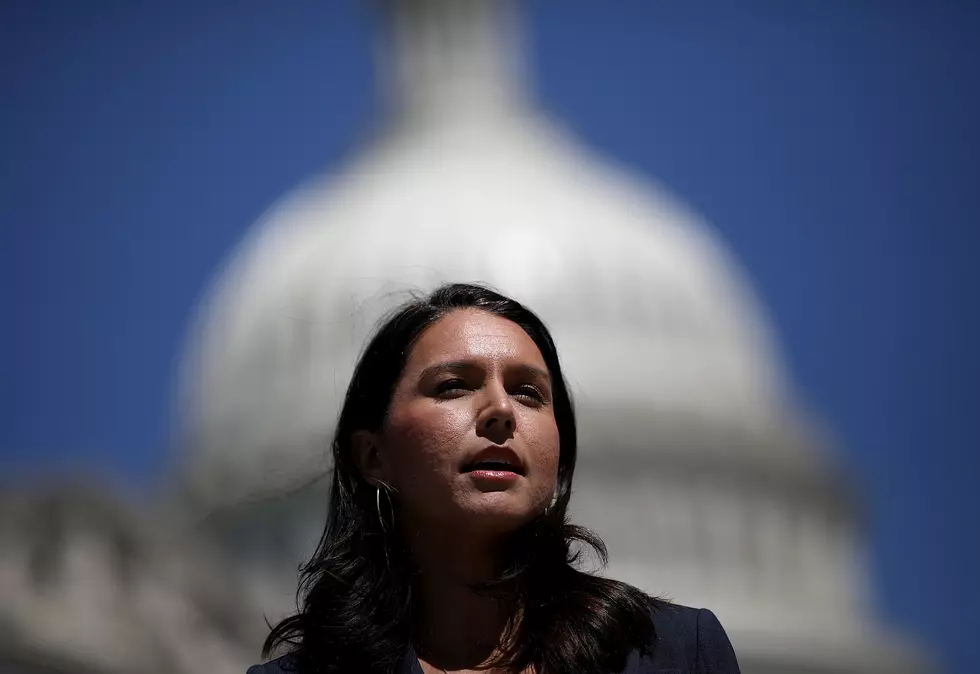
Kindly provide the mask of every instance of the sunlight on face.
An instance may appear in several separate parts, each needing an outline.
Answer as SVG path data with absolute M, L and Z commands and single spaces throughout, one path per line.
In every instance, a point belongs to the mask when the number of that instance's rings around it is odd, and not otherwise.
M 465 309 L 450 313 L 428 328 L 414 344 L 393 394 L 386 425 L 379 435 L 379 453 L 385 479 L 395 489 L 400 507 L 410 521 L 498 531 L 514 530 L 547 508 L 556 486 L 559 452 L 559 436 L 552 403 L 551 379 L 542 355 L 530 336 L 515 323 L 480 310 Z

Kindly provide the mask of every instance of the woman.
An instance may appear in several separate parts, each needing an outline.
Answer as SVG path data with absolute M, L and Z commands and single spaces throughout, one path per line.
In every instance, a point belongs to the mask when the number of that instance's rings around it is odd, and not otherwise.
M 737 674 L 736 656 L 723 629 L 711 612 L 670 605 L 626 584 L 592 575 L 575 568 L 581 547 L 592 548 L 605 563 L 605 547 L 595 535 L 565 521 L 576 457 L 576 425 L 553 339 L 541 321 L 523 305 L 477 285 L 449 285 L 403 307 L 385 322 L 369 344 L 355 370 L 340 417 L 333 446 L 334 473 L 327 524 L 314 557 L 302 568 L 302 611 L 274 626 L 263 651 L 289 650 L 285 657 L 251 668 L 248 673 L 426 674 L 470 671 L 545 674 L 668 671 Z

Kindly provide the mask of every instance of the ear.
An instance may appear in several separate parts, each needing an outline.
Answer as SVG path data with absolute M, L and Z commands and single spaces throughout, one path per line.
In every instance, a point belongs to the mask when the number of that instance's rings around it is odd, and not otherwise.
M 369 483 L 376 486 L 380 483 L 386 483 L 388 479 L 376 434 L 365 430 L 358 430 L 352 436 L 352 444 L 355 463 L 363 479 Z

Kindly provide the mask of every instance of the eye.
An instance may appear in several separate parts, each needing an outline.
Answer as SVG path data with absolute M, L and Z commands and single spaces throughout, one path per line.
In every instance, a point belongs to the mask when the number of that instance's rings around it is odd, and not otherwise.
M 525 384 L 518 387 L 514 392 L 514 396 L 539 405 L 546 402 L 546 398 L 542 391 L 535 386 L 530 384 Z
M 452 378 L 441 381 L 436 384 L 435 391 L 436 395 L 442 397 L 453 397 L 465 393 L 468 389 L 465 381 L 459 378 Z

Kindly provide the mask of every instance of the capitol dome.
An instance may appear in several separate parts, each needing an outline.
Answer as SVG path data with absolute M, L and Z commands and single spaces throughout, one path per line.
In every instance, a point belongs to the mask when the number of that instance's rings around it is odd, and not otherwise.
M 484 282 L 524 303 L 542 317 L 554 335 L 575 402 L 580 426 L 580 458 L 572 507 L 574 519 L 596 529 L 610 547 L 611 575 L 686 603 L 711 606 L 741 639 L 750 658 L 792 671 L 801 651 L 812 665 L 864 619 L 859 533 L 848 489 L 824 455 L 829 441 L 795 400 L 768 319 L 743 272 L 708 225 L 663 190 L 599 160 L 533 106 L 515 60 L 508 2 L 481 0 L 404 1 L 387 3 L 390 52 L 381 65 L 388 105 L 373 138 L 341 167 L 286 196 L 260 219 L 228 260 L 200 308 L 183 365 L 181 396 L 181 495 L 199 511 L 212 514 L 259 586 L 278 572 L 279 597 L 292 597 L 296 566 L 307 555 L 322 529 L 324 482 L 333 427 L 355 361 L 379 318 L 406 299 L 447 282 Z M 789 652 L 769 653 L 764 639 L 782 633 Z M 875 655 L 842 656 L 848 666 L 862 659 L 875 668 L 885 661 Z M 858 671 L 823 663 L 808 672 Z
M 783 422 L 785 384 L 765 318 L 742 275 L 704 225 L 664 195 L 634 184 L 626 175 L 593 162 L 575 143 L 536 120 L 523 119 L 521 124 L 435 130 L 425 136 L 385 137 L 342 173 L 313 183 L 282 201 L 249 235 L 205 305 L 194 372 L 198 378 L 192 414 L 191 470 L 201 492 L 228 496 L 229 476 L 234 484 L 288 490 L 320 460 L 355 360 L 376 320 L 413 291 L 425 291 L 447 281 L 488 283 L 536 310 L 554 332 L 580 413 L 659 414 L 756 432 Z
M 276 491 L 294 486 L 319 462 L 355 359 L 377 319 L 413 291 L 427 291 L 444 281 L 485 282 L 531 306 L 553 330 L 581 415 L 613 409 L 618 424 L 634 412 L 644 418 L 657 414 L 756 433 L 783 426 L 788 391 L 770 325 L 743 274 L 707 225 L 665 193 L 599 161 L 529 105 L 457 110 L 451 117 L 397 119 L 342 170 L 313 181 L 283 199 L 250 231 L 204 303 L 196 331 L 184 405 L 193 492 L 237 499 L 229 485 Z M 804 455 L 772 459 L 793 462 L 812 459 Z

